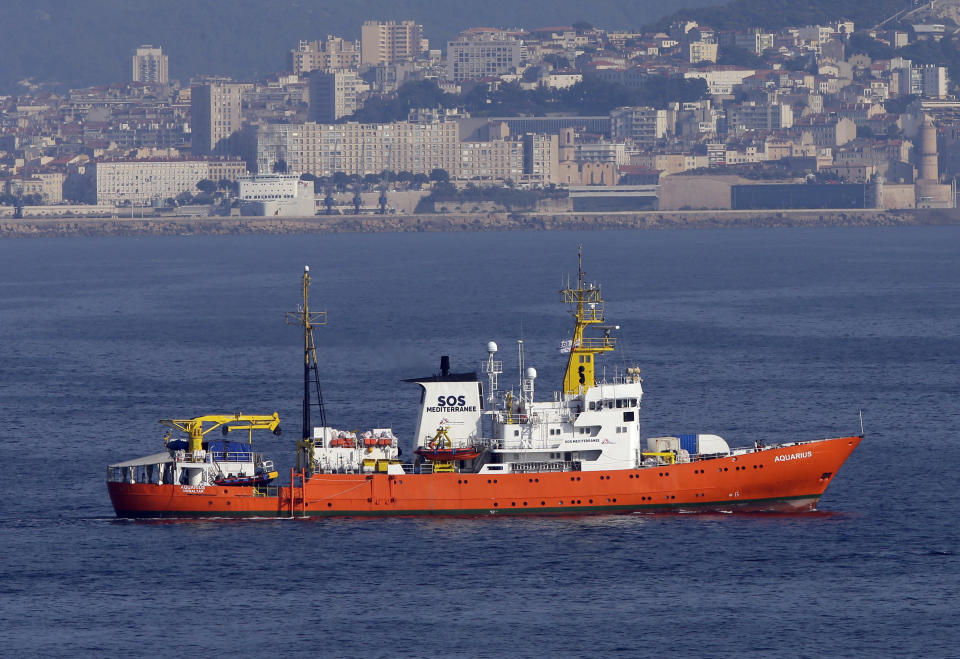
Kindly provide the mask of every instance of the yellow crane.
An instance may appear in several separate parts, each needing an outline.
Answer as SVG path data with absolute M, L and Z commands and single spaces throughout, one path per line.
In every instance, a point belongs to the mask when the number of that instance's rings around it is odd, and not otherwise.
M 184 432 L 188 435 L 190 452 L 201 450 L 203 437 L 219 427 L 224 435 L 236 430 L 248 430 L 248 441 L 252 441 L 252 434 L 254 430 L 269 430 L 278 436 L 281 432 L 279 416 L 276 412 L 271 415 L 245 415 L 239 412 L 232 415 L 207 415 L 195 417 L 191 419 L 168 419 L 160 420 L 161 424 Z

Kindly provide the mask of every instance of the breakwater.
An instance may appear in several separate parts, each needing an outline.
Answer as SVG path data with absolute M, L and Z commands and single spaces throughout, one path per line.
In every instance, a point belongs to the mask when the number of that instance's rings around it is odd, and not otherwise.
M 583 213 L 501 213 L 390 215 L 346 215 L 299 217 L 157 217 L 135 218 L 48 218 L 0 219 L 0 238 L 100 236 L 225 235 L 256 234 L 423 232 L 448 231 L 569 230 L 622 229 L 648 230 L 667 229 L 813 227 L 864 226 L 903 226 L 960 224 L 960 209 L 930 210 L 687 211 L 666 211 Z

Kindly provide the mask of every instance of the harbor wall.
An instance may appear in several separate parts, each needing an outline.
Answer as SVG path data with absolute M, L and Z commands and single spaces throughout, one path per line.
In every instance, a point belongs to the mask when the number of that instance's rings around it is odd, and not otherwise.
M 92 236 L 294 234 L 313 233 L 354 233 L 523 230 L 666 229 L 880 226 L 960 225 L 960 209 L 926 209 L 922 210 L 670 211 L 619 212 L 429 214 L 417 215 L 346 215 L 298 217 L 201 217 L 113 218 L 0 218 L 0 238 Z

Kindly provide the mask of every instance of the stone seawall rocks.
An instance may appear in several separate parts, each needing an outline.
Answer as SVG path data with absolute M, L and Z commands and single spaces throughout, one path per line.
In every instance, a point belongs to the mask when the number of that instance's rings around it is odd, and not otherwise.
M 950 209 L 906 211 L 855 210 L 831 211 L 656 211 L 628 213 L 510 213 L 396 215 L 323 216 L 296 218 L 246 217 L 144 218 L 50 218 L 0 219 L 0 238 L 95 236 L 287 234 L 469 231 L 631 229 L 677 229 L 778 227 L 898 226 L 960 224 L 960 210 Z

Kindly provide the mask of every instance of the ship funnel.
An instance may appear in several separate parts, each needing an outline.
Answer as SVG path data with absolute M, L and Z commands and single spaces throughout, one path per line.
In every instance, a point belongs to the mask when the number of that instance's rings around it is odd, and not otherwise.
M 444 354 L 441 358 L 441 367 L 440 365 L 441 372 L 441 376 L 445 377 L 449 375 L 450 371 L 450 357 Z

